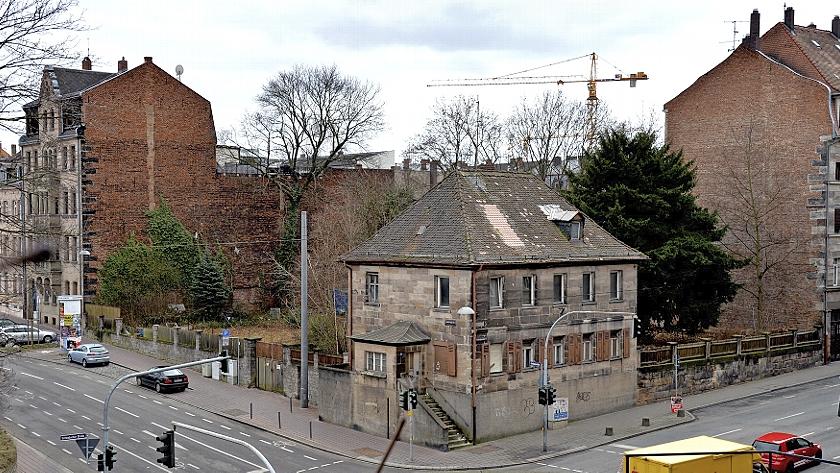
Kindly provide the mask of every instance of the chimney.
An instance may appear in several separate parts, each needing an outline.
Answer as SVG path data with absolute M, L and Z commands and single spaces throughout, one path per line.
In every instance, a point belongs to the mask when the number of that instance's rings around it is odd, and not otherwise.
M 840 38 L 840 16 L 836 15 L 835 15 L 831 23 L 831 29 L 832 33 L 836 38 Z
M 118 73 L 126 72 L 127 68 L 127 62 L 124 56 L 123 56 L 121 60 L 118 61 Z
M 404 160 L 403 158 L 402 169 L 404 170 L 408 170 L 410 169 L 411 159 L 409 158 L 405 158 Z
M 760 21 L 760 15 L 758 9 L 754 9 L 750 17 L 749 47 L 754 50 L 759 49 Z
M 152 58 L 151 56 L 147 56 L 145 57 L 144 58 L 144 62 L 147 63 L 152 63 Z
M 85 70 L 91 70 L 92 68 L 92 63 L 89 57 L 88 58 L 87 56 L 83 58 L 82 65 L 82 69 Z
M 429 187 L 430 189 L 437 184 L 439 164 L 439 160 L 432 160 L 430 164 Z
M 787 7 L 784 11 L 784 23 L 787 28 L 792 31 L 794 28 L 794 11 L 793 7 Z
M 427 171 L 430 160 L 425 158 L 420 160 L 420 170 L 423 171 Z

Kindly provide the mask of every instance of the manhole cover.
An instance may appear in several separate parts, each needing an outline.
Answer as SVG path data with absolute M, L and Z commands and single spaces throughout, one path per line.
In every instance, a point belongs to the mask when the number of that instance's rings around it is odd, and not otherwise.
M 221 411 L 224 413 L 230 416 L 235 416 L 233 417 L 240 416 L 249 415 L 249 412 L 244 411 L 240 409 L 229 409 L 231 410 Z

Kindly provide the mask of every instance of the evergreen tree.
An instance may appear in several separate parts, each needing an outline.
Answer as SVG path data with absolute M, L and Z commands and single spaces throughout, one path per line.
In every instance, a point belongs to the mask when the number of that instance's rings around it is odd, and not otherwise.
M 732 281 L 729 271 L 745 264 L 733 258 L 718 245 L 726 230 L 719 223 L 717 215 L 698 205 L 692 192 L 696 181 L 694 162 L 683 162 L 682 152 L 672 152 L 667 145 L 658 145 L 656 134 L 650 131 L 631 132 L 619 127 L 601 135 L 595 148 L 585 154 L 581 169 L 570 176 L 569 200 L 612 234 L 627 244 L 645 253 L 650 259 L 639 266 L 638 314 L 643 334 L 650 335 L 650 328 L 660 327 L 666 330 L 695 333 L 718 322 L 721 305 L 732 300 L 739 286 Z
M 193 272 L 203 256 L 203 250 L 192 235 L 176 217 L 173 213 L 171 206 L 162 198 L 157 208 L 148 213 L 148 232 L 153 246 L 163 259 L 169 263 L 171 267 L 175 268 L 178 283 L 181 293 L 186 295 L 191 287 Z
M 225 281 L 223 269 L 214 258 L 208 256 L 202 258 L 194 271 L 189 293 L 194 314 L 200 320 L 221 320 L 221 314 L 228 305 L 231 293 Z

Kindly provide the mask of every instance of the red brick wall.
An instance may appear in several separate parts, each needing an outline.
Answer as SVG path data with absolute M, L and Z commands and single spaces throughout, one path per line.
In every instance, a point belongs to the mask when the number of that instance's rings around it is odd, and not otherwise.
M 84 240 L 92 254 L 86 282 L 89 294 L 94 290 L 96 282 L 95 272 L 110 252 L 119 247 L 130 233 L 143 234 L 146 227 L 145 213 L 162 197 L 168 201 L 176 214 L 191 231 L 198 231 L 205 242 L 222 242 L 234 265 L 237 299 L 252 300 L 255 296 L 256 277 L 267 265 L 282 213 L 282 198 L 260 178 L 216 176 L 215 131 L 210 103 L 149 61 L 128 72 L 85 93 L 83 99 L 85 138 L 83 164 L 85 168 L 84 197 Z
M 807 57 L 796 42 L 791 36 L 790 30 L 782 23 L 778 23 L 761 37 L 759 49 L 766 54 L 783 63 L 800 73 L 819 80 L 823 80 L 822 76 L 813 64 Z
M 831 126 L 827 113 L 825 88 L 808 80 L 800 78 L 747 48 L 741 47 L 666 105 L 666 138 L 673 148 L 683 150 L 685 158 L 696 162 L 699 179 L 695 191 L 701 205 L 716 209 L 733 229 L 726 238 L 727 247 L 738 250 L 735 234 L 745 235 L 750 230 L 739 217 L 748 206 L 738 199 L 736 178 L 746 176 L 746 163 L 758 166 L 757 179 L 752 183 L 764 205 L 773 200 L 771 216 L 765 219 L 768 233 L 780 240 L 769 249 L 778 261 L 789 250 L 792 254 L 766 271 L 764 288 L 769 320 L 753 320 L 754 299 L 746 292 L 757 288 L 754 268 L 749 267 L 737 272 L 736 279 L 745 285 L 734 302 L 725 307 L 720 325 L 731 329 L 793 326 L 810 327 L 820 319 L 821 299 L 820 281 L 816 273 L 824 222 L 819 214 L 821 206 L 810 208 L 820 197 L 818 156 L 815 151 L 821 135 L 830 134 Z M 746 136 L 751 129 L 753 142 L 751 158 L 747 159 Z

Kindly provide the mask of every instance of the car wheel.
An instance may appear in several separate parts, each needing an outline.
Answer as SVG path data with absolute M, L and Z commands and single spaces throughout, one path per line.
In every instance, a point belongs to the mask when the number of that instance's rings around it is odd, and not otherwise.
M 160 384 L 161 383 L 156 383 L 155 386 L 155 391 L 159 393 L 163 392 L 162 391 L 162 388 Z
M 68 362 L 72 363 L 73 361 L 72 355 L 69 355 L 68 353 Z
M 51 336 L 48 335 L 43 338 L 43 343 L 51 343 L 53 339 Z
M 794 473 L 795 471 L 795 467 L 793 461 L 789 462 L 787 467 L 785 471 L 785 473 Z
M 110 362 L 107 362 L 103 363 L 103 366 L 107 366 L 111 363 Z
M 82 362 L 82 366 L 85 368 L 89 367 L 88 366 L 88 364 L 86 360 L 86 359 L 83 358 Z
M 138 386 L 143 386 L 141 378 L 139 376 L 137 377 L 136 378 L 136 385 Z

